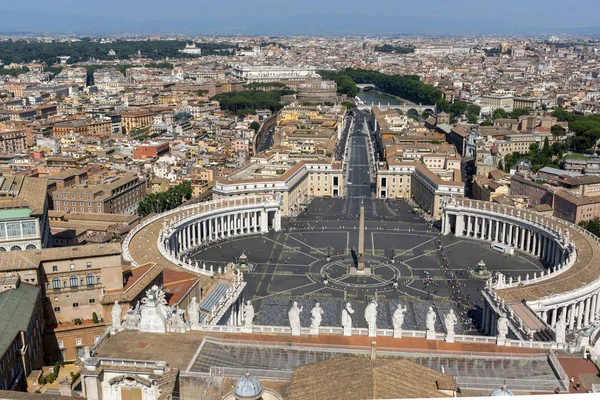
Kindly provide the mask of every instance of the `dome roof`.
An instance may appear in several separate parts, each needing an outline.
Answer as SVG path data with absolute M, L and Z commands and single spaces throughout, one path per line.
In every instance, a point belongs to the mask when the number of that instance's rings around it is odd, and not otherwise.
M 263 394 L 263 390 L 257 378 L 255 377 L 251 377 L 247 372 L 246 375 L 238 380 L 234 391 L 234 395 L 236 399 L 243 400 L 255 400 L 260 398 Z
M 509 390 L 507 390 L 506 385 L 505 387 L 504 385 L 499 388 L 493 391 L 489 396 L 514 396 L 514 394 Z

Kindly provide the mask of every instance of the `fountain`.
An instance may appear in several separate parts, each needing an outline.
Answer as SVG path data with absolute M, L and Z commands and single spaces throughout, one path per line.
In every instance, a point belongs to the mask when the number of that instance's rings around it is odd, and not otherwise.
M 487 270 L 486 265 L 482 259 L 475 267 L 476 268 L 471 269 L 469 272 L 472 278 L 481 280 L 485 280 L 491 277 L 491 273 Z

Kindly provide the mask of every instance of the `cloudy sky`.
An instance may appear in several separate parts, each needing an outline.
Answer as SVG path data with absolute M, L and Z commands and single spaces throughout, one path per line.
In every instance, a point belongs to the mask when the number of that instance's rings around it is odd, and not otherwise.
M 579 0 L 575 3 L 563 0 L 462 0 L 458 1 L 446 0 L 411 1 L 403 0 L 236 0 L 215 1 L 199 0 L 104 0 L 100 1 L 80 0 L 31 0 L 27 1 L 13 1 L 0 7 L 0 32 L 122 33 L 179 32 L 189 34 L 258 34 L 273 35 L 296 34 L 429 34 L 524 33 L 569 33 L 573 32 L 600 33 L 600 0 Z

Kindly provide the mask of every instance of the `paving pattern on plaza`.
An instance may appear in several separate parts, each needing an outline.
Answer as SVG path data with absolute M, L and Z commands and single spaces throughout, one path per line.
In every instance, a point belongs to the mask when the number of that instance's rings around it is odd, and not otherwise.
M 302 326 L 309 326 L 310 310 L 318 300 L 325 312 L 323 326 L 338 326 L 343 304 L 349 300 L 356 310 L 355 326 L 366 327 L 363 315 L 367 301 L 376 298 L 379 304 L 378 327 L 391 328 L 391 315 L 397 303 L 401 302 L 408 306 L 404 329 L 424 329 L 425 315 L 429 306 L 434 306 L 438 316 L 438 332 L 444 332 L 441 323 L 445 314 L 454 307 L 461 323 L 457 327 L 457 332 L 474 333 L 474 327 L 462 306 L 458 307 L 449 290 L 436 250 L 441 243 L 449 262 L 453 267 L 463 294 L 479 306 L 483 304 L 479 292 L 485 283 L 469 279 L 468 270 L 483 260 L 491 272 L 500 271 L 515 278 L 542 271 L 543 267 L 537 259 L 520 254 L 513 258 L 492 251 L 487 243 L 450 236 L 440 237 L 439 230 L 417 215 L 405 201 L 371 200 L 364 202 L 367 213 L 365 244 L 365 256 L 377 263 L 372 277 L 355 278 L 348 284 L 344 275 L 349 265 L 350 255 L 358 242 L 358 221 L 356 217 L 360 203 L 350 199 L 315 199 L 306 212 L 297 217 L 284 220 L 283 231 L 229 240 L 196 253 L 194 257 L 216 268 L 232 261 L 244 251 L 254 266 L 254 270 L 245 274 L 246 281 L 245 298 L 253 301 L 256 311 L 256 323 L 267 325 L 288 325 L 287 312 L 292 301 L 298 301 L 305 311 L 301 315 Z M 476 305 L 475 316 L 476 322 L 478 317 Z

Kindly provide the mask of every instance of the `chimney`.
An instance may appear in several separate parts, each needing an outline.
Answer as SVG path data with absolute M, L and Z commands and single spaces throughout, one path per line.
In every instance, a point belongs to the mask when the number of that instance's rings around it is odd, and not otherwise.
M 373 362 L 376 358 L 376 341 L 372 341 L 371 346 L 371 351 L 370 358 Z

